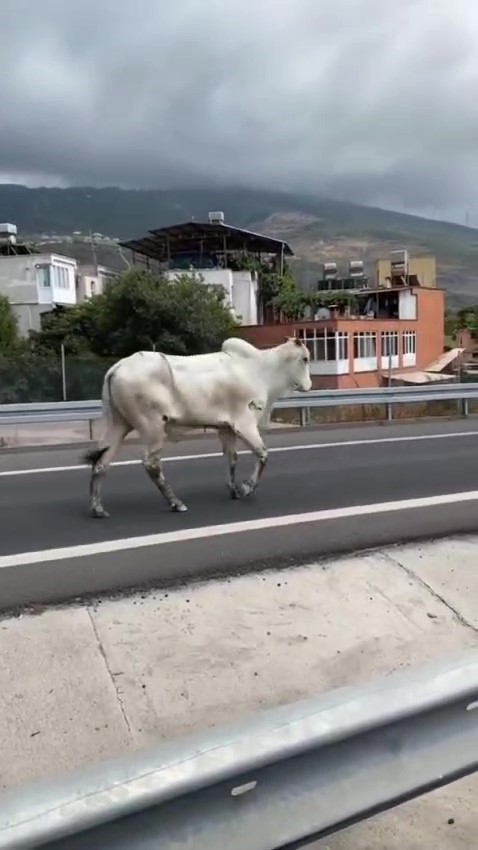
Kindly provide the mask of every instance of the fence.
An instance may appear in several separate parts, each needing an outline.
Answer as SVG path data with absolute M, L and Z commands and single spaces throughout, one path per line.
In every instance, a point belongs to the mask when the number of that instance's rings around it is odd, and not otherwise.
M 311 410 L 319 408 L 364 405 L 384 405 L 388 412 L 388 418 L 393 419 L 393 405 L 452 401 L 458 404 L 460 415 L 468 415 L 469 401 L 478 399 L 478 383 L 464 383 L 426 386 L 422 387 L 389 387 L 377 389 L 329 390 L 319 390 L 296 394 L 278 401 L 275 406 L 275 410 L 301 410 L 301 424 L 307 425 Z M 0 404 L 0 426 L 40 423 L 51 423 L 93 421 L 101 417 L 101 401 L 94 399 L 82 401 L 16 404 Z
M 267 712 L 228 729 L 217 729 L 118 760 L 94 766 L 50 785 L 44 782 L 0 795 L 0 850 L 23 850 L 43 847 L 114 850 L 144 850 L 158 846 L 165 850 L 276 850 L 299 847 L 478 770 L 478 652 L 473 650 L 444 664 L 412 669 L 357 689 L 348 688 Z
M 57 356 L 50 353 L 42 355 L 27 352 L 14 358 L 0 357 L 0 404 L 55 402 L 69 400 L 83 400 L 100 397 L 103 378 L 108 369 L 117 359 L 87 357 Z
M 62 356 L 47 351 L 43 354 L 27 352 L 11 358 L 0 356 L 0 404 L 34 403 L 68 401 L 79 401 L 99 398 L 104 376 L 109 367 L 117 362 L 117 358 L 102 358 L 91 356 Z M 432 389 L 442 389 L 442 385 L 438 387 L 433 386 L 417 387 L 417 391 L 429 393 Z M 473 380 L 463 374 L 462 381 L 474 384 Z M 369 404 L 381 402 L 367 400 L 356 403 Z M 430 400 L 428 396 L 422 400 Z M 320 390 L 321 394 L 328 391 Z

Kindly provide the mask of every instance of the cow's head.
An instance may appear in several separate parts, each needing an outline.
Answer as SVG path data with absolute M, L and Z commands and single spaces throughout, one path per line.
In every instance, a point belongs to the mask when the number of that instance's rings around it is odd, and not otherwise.
M 310 374 L 310 354 L 308 349 L 298 337 L 288 337 L 284 346 L 286 355 L 284 365 L 288 379 L 288 383 L 292 390 L 307 392 L 311 389 L 312 385 Z

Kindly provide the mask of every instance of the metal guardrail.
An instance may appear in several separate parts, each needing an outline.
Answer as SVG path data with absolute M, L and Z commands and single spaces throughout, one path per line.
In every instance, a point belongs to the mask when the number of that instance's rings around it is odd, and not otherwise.
M 306 393 L 297 393 L 290 397 L 279 400 L 275 405 L 275 409 L 300 409 L 304 411 L 323 407 L 357 405 L 386 405 L 391 419 L 392 405 L 399 404 L 454 400 L 462 403 L 461 414 L 466 416 L 468 412 L 468 400 L 478 398 L 478 382 L 476 383 L 456 383 L 415 387 L 390 387 L 375 389 L 327 390 L 317 390 Z M 0 426 L 41 423 L 57 423 L 79 421 L 93 421 L 101 417 L 101 400 L 96 400 L 24 404 L 8 404 L 0 405 Z
M 54 846 L 56 850 L 90 850 L 95 846 L 107 850 L 174 850 L 277 850 L 301 846 L 478 770 L 478 651 L 472 651 L 445 664 L 411 668 L 359 689 L 344 688 L 321 697 L 272 710 L 228 729 L 212 731 L 92 767 L 53 784 L 40 783 L 0 795 L 0 850 L 17 850 Z

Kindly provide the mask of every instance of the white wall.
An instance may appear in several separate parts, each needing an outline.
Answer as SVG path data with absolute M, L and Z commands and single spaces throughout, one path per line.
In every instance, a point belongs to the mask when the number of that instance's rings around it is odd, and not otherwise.
M 79 303 L 97 295 L 103 294 L 108 284 L 117 278 L 118 274 L 107 268 L 100 266 L 96 267 L 92 265 L 79 265 L 76 277 L 76 284 L 77 300 Z
M 353 364 L 354 372 L 371 372 L 377 370 L 378 366 L 377 356 L 372 356 L 374 357 L 355 358 Z
M 340 375 L 349 373 L 349 359 L 341 359 L 334 361 L 329 361 L 319 360 L 310 362 L 310 371 L 311 375 Z
M 399 319 L 404 320 L 417 320 L 417 297 L 409 290 L 404 290 L 399 292 Z
M 256 325 L 258 321 L 257 298 L 257 281 L 249 271 L 233 271 L 229 269 L 198 269 L 191 272 L 202 276 L 205 284 L 222 287 L 226 295 L 226 302 L 242 325 Z M 166 275 L 171 281 L 181 274 L 188 273 L 187 270 L 167 270 Z
M 8 297 L 12 304 L 18 303 L 31 304 L 38 304 L 36 274 L 35 263 L 38 259 L 38 254 L 35 258 L 31 255 L 26 256 L 0 257 L 0 293 Z
M 257 297 L 257 291 L 258 285 L 256 276 L 253 277 L 249 271 L 234 271 L 232 274 L 232 291 L 233 305 L 236 315 L 240 317 L 241 325 L 256 325 L 258 322 Z

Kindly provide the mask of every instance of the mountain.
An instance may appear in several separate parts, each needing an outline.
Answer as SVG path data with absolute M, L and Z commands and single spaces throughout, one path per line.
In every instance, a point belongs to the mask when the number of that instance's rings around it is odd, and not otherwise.
M 15 222 L 21 235 L 41 240 L 42 244 L 49 244 L 48 236 L 55 236 L 55 251 L 63 242 L 57 237 L 70 235 L 76 231 L 98 233 L 121 239 L 142 236 L 147 230 L 191 219 L 205 220 L 210 210 L 224 210 L 226 222 L 282 237 L 288 241 L 296 254 L 295 266 L 299 277 L 308 288 L 314 286 L 323 261 L 335 261 L 343 265 L 350 259 L 362 259 L 370 270 L 375 259 L 395 248 L 408 248 L 411 254 L 433 253 L 437 258 L 439 284 L 446 288 L 453 304 L 478 303 L 478 229 L 400 213 L 307 195 L 229 187 L 218 189 L 170 190 L 124 190 L 116 188 L 28 188 L 23 186 L 0 184 L 0 221 Z M 97 246 L 98 261 L 121 269 L 124 265 L 115 247 L 99 240 Z M 89 245 L 68 239 L 64 251 L 91 262 Z

